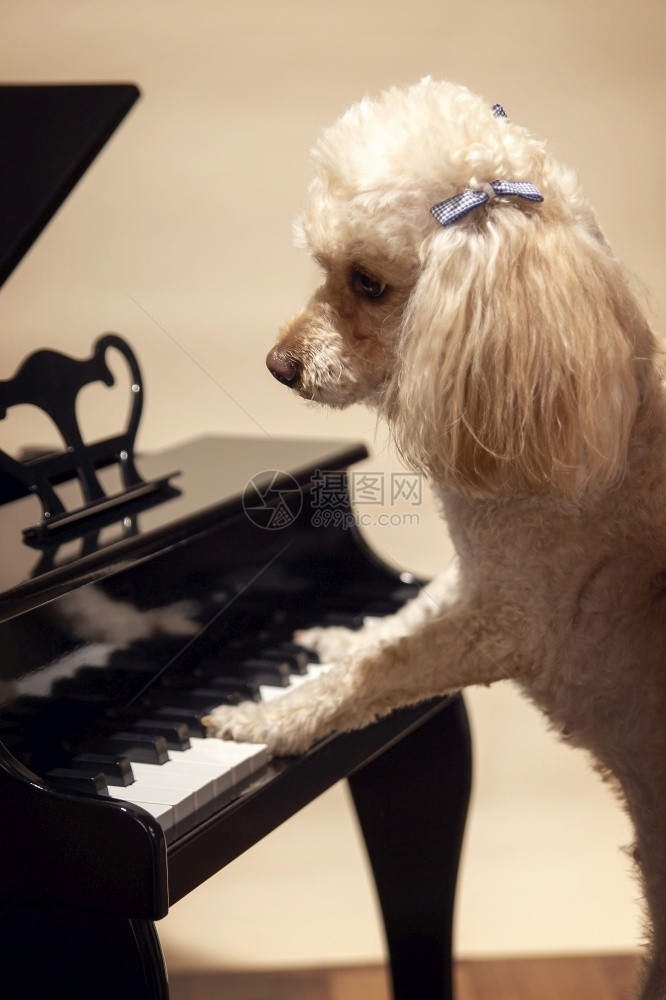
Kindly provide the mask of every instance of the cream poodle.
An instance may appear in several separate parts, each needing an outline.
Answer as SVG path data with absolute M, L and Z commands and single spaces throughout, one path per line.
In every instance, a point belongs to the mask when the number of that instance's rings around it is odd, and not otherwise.
M 267 361 L 272 374 L 304 397 L 336 408 L 363 401 L 387 418 L 400 452 L 411 467 L 426 472 L 438 495 L 458 557 L 455 570 L 437 579 L 396 615 L 359 631 L 314 628 L 296 636 L 335 666 L 274 703 L 222 707 L 209 718 L 210 732 L 225 738 L 266 742 L 276 754 L 299 753 L 328 733 L 364 727 L 395 708 L 466 687 L 512 678 L 570 743 L 585 748 L 621 794 L 633 822 L 651 931 L 641 1000 L 666 1000 L 666 404 L 660 348 L 622 266 L 609 247 L 574 175 L 521 127 L 461 86 L 429 80 L 357 104 L 322 135 L 314 151 L 315 174 L 296 234 L 322 268 L 324 282 L 301 313 L 285 326 Z

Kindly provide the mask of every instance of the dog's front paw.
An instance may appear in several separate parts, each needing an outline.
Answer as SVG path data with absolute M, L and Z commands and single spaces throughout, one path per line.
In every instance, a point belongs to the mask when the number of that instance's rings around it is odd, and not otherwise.
M 272 705 L 248 701 L 236 706 L 220 706 L 202 720 L 207 729 L 209 735 L 220 739 L 261 744 L 265 744 L 273 756 L 283 756 L 303 753 L 312 744 L 312 736 L 290 723 L 289 716 L 276 714 Z
M 294 633 L 293 642 L 315 651 L 322 662 L 338 661 L 351 651 L 358 642 L 359 632 L 340 626 L 323 627 L 319 626 L 300 630 Z
M 263 706 L 254 702 L 246 702 L 236 706 L 221 705 L 201 720 L 207 729 L 209 735 L 222 739 L 239 742 L 262 743 L 266 742 L 264 738 L 265 727 L 262 723 Z

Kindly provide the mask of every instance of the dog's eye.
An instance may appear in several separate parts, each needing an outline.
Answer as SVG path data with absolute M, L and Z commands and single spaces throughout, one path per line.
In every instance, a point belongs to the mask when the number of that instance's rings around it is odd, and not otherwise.
M 371 299 L 377 299 L 381 297 L 386 290 L 386 285 L 359 271 L 354 271 L 352 275 L 352 284 L 354 289 L 365 297 Z

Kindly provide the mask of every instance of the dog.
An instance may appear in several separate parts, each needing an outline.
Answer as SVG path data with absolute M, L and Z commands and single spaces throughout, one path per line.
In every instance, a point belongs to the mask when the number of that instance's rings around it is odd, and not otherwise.
M 426 78 L 410 88 L 391 88 L 376 100 L 364 99 L 322 134 L 313 152 L 314 173 L 295 235 L 323 270 L 323 282 L 304 309 L 283 328 L 266 361 L 272 374 L 305 399 L 337 408 L 363 402 L 385 417 L 407 466 L 426 474 L 438 497 L 457 554 L 455 565 L 394 616 L 358 630 L 313 628 L 296 634 L 295 639 L 317 651 L 333 668 L 273 703 L 219 707 L 208 719 L 209 732 L 222 738 L 265 742 L 276 755 L 300 753 L 325 734 L 363 727 L 400 706 L 508 677 L 539 707 L 566 741 L 587 751 L 624 802 L 635 829 L 635 855 L 642 877 L 650 934 L 641 1000 L 666 1000 L 666 399 L 663 352 L 626 271 L 609 246 L 574 174 L 502 110 L 458 85 Z

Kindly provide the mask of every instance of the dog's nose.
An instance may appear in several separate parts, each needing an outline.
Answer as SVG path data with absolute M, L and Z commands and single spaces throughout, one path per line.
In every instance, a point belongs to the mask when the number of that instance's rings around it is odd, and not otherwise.
M 273 348 L 269 353 L 266 360 L 267 367 L 273 376 L 280 382 L 288 386 L 293 386 L 299 377 L 300 369 L 298 362 L 282 353 L 277 348 Z

